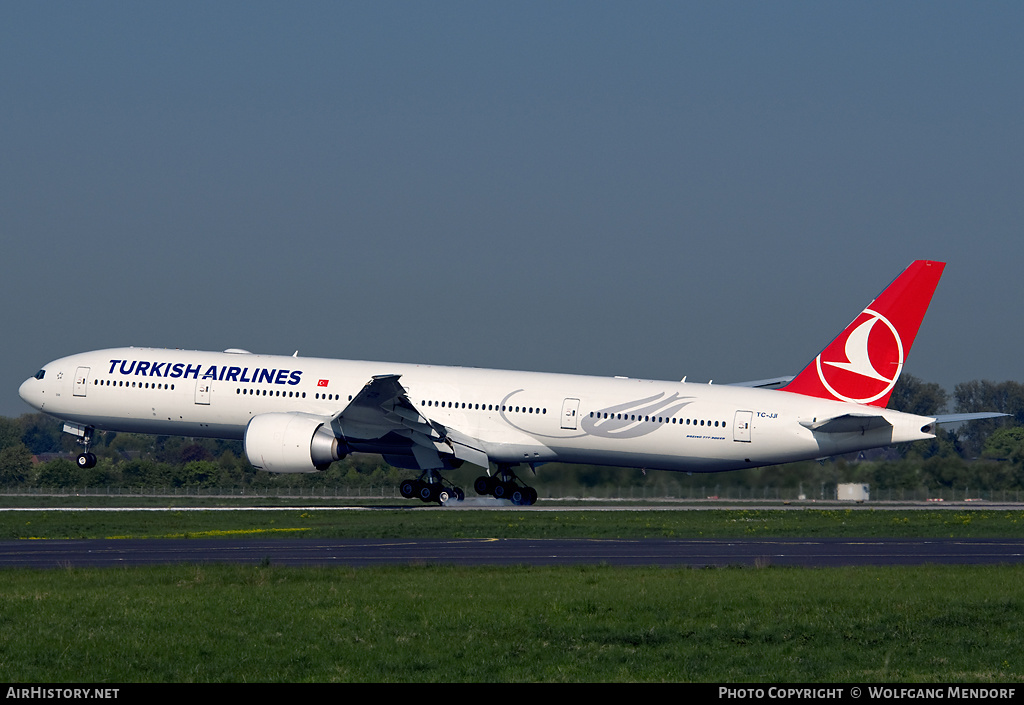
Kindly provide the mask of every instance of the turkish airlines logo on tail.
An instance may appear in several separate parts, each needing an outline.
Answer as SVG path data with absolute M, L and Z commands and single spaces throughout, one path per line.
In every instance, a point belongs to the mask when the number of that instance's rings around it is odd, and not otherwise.
M 816 359 L 819 379 L 832 395 L 844 401 L 866 404 L 885 396 L 892 390 L 900 374 L 905 359 L 902 341 L 895 327 L 887 318 L 870 309 L 865 309 L 842 336 L 833 341 Z

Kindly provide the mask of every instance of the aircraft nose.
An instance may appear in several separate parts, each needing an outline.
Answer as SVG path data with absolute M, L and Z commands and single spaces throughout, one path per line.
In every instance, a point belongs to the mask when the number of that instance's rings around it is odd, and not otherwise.
M 43 404 L 43 398 L 42 381 L 34 377 L 30 377 L 22 383 L 19 389 L 19 396 L 27 403 L 37 409 L 41 409 Z

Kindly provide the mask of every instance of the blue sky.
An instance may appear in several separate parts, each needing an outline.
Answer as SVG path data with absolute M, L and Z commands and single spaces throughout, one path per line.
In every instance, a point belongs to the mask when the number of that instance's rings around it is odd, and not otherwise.
M 796 373 L 914 258 L 949 262 L 905 371 L 947 387 L 972 379 L 1022 380 L 1021 270 L 1024 214 L 1024 6 L 1019 3 L 611 2 L 381 2 L 7 2 L 0 6 L 0 221 L 5 342 L 0 350 L 0 415 L 30 411 L 17 397 L 18 384 L 50 359 L 85 350 L 124 345 L 210 349 L 241 347 L 258 352 L 675 379 L 736 381 Z

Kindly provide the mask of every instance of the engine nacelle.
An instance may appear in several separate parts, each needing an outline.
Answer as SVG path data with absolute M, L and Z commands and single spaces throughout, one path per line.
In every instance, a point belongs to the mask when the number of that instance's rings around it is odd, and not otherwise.
M 308 473 L 326 469 L 333 462 L 346 456 L 345 447 L 326 424 L 324 417 L 295 412 L 291 413 L 270 413 L 254 416 L 247 426 L 244 438 L 244 447 L 249 462 L 256 468 L 271 472 L 284 473 Z

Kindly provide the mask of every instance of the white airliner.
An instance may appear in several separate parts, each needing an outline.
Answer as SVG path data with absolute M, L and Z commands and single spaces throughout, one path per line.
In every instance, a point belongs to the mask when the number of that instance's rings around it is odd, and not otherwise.
M 536 501 L 536 492 L 516 478 L 513 467 L 553 462 L 578 463 L 691 472 L 715 472 L 817 458 L 934 437 L 936 423 L 997 416 L 985 414 L 922 417 L 885 408 L 942 272 L 944 262 L 915 261 L 797 376 L 780 389 L 763 388 L 762 383 L 723 385 L 392 363 L 259 355 L 242 350 L 207 352 L 129 347 L 82 353 L 52 361 L 21 385 L 19 395 L 34 408 L 64 421 L 64 431 L 77 435 L 84 446 L 78 465 L 91 468 L 97 460 L 88 450 L 95 430 L 242 439 L 249 462 L 257 468 L 278 473 L 315 472 L 353 452 L 378 453 L 391 465 L 422 471 L 402 485 L 402 496 L 440 502 L 465 496 L 439 474 L 468 462 L 488 471 L 474 482 L 476 491 L 528 505 Z

